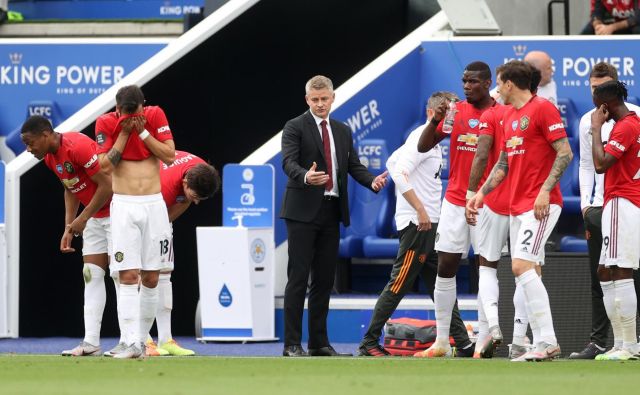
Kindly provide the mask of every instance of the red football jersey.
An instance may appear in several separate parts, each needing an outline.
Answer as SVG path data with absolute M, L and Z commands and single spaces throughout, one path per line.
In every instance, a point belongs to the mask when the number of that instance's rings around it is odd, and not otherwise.
M 478 109 L 466 101 L 456 103 L 456 113 L 454 121 L 453 130 L 450 136 L 450 161 L 449 182 L 445 195 L 445 199 L 451 203 L 460 206 L 465 206 L 466 202 L 466 193 L 468 189 L 468 183 L 473 160 L 477 147 L 479 132 L 480 117 L 487 109 Z M 447 136 L 442 131 L 443 121 L 441 121 L 437 128 L 438 134 Z M 483 176 L 481 183 L 485 180 Z
M 605 147 L 605 151 L 619 159 L 605 172 L 604 197 L 605 204 L 611 199 L 615 197 L 622 197 L 630 201 L 635 205 L 640 207 L 640 119 L 635 112 L 629 112 L 626 116 L 616 122 L 612 130 L 608 141 Z
M 176 160 L 169 166 L 160 162 L 161 192 L 167 207 L 170 207 L 177 203 L 185 202 L 185 197 L 182 181 L 187 171 L 191 168 L 199 164 L 206 162 L 195 155 L 182 151 L 176 151 Z
M 98 146 L 98 154 L 106 153 L 113 145 L 121 129 L 120 121 L 124 117 L 118 117 L 117 112 L 110 112 L 99 117 L 96 122 L 95 133 Z M 143 113 L 146 119 L 145 128 L 153 137 L 160 141 L 172 140 L 173 138 L 165 113 L 159 106 L 149 106 L 143 108 Z M 122 160 L 139 161 L 149 158 L 152 154 L 141 139 L 137 135 L 138 131 L 132 131 L 122 154 Z
M 493 137 L 493 144 L 488 158 L 486 170 L 483 178 L 486 179 L 492 170 L 499 157 L 504 145 L 503 120 L 504 114 L 511 106 L 497 104 L 482 114 L 480 118 L 480 135 L 489 135 Z M 484 204 L 490 207 L 493 212 L 503 215 L 510 215 L 509 204 L 509 178 L 507 177 L 495 190 L 485 197 Z
M 535 96 L 520 109 L 510 108 L 506 111 L 503 118 L 504 142 L 503 150 L 507 151 L 508 159 L 510 186 L 510 214 L 515 216 L 533 210 L 535 201 L 544 182 L 548 177 L 556 157 L 556 152 L 551 143 L 562 138 L 567 137 L 559 111 L 552 103 L 545 99 Z M 558 183 L 550 193 L 550 204 L 556 204 L 562 206 L 562 196 Z
M 60 146 L 57 152 L 54 154 L 49 153 L 45 155 L 44 162 L 57 176 L 68 190 L 75 195 L 78 199 L 85 207 L 89 204 L 97 189 L 97 184 L 89 178 L 100 171 L 100 167 L 96 152 L 97 148 L 96 143 L 90 138 L 82 133 L 74 132 L 69 132 L 60 135 Z M 105 204 L 94 216 L 96 218 L 104 218 L 110 215 L 109 209 L 111 198 Z

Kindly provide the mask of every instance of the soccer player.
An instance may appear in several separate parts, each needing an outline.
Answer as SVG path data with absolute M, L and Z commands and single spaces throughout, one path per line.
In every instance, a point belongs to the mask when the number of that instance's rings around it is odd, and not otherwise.
M 548 101 L 531 94 L 530 88 L 532 73 L 529 65 L 520 61 L 511 61 L 497 68 L 499 92 L 505 103 L 513 106 L 504 114 L 503 123 L 505 144 L 497 163 L 481 189 L 467 202 L 467 209 L 473 214 L 477 214 L 485 196 L 494 190 L 510 172 L 510 228 L 512 267 L 518 285 L 522 286 L 531 326 L 541 332 L 535 350 L 524 355 L 522 359 L 529 361 L 546 360 L 559 356 L 560 350 L 555 334 L 547 292 L 534 267 L 544 264 L 544 245 L 560 215 L 562 198 L 558 182 L 573 157 L 558 110 Z
M 110 177 L 100 171 L 95 142 L 83 134 L 75 132 L 61 134 L 54 131 L 48 119 L 38 115 L 27 118 L 21 129 L 21 137 L 29 152 L 39 159 L 44 159 L 46 166 L 54 172 L 64 186 L 65 218 L 66 225 L 60 243 L 61 253 L 70 253 L 76 250 L 70 246 L 74 236 L 83 235 L 83 275 L 85 284 L 84 297 L 84 313 L 85 335 L 83 341 L 73 349 L 61 352 L 65 356 L 77 356 L 100 355 L 100 333 L 102 317 L 106 300 L 104 278 L 108 265 L 108 258 L 110 235 L 109 202 L 112 194 Z M 84 207 L 78 215 L 80 202 Z
M 450 167 L 449 182 L 442 205 L 439 227 L 436 234 L 435 248 L 438 252 L 438 274 L 436 280 L 434 295 L 436 309 L 437 333 L 437 340 L 429 349 L 416 353 L 416 357 L 442 357 L 450 353 L 449 337 L 452 310 L 456 300 L 456 276 L 460 259 L 468 253 L 470 245 L 474 244 L 476 252 L 474 228 L 465 222 L 465 207 L 466 199 L 475 193 L 467 190 L 471 166 L 478 142 L 480 117 L 482 113 L 496 104 L 495 100 L 488 94 L 491 83 L 491 70 L 486 63 L 477 61 L 467 65 L 462 76 L 463 89 L 467 100 L 457 103 L 452 133 L 450 135 Z M 433 148 L 437 143 L 447 136 L 443 131 L 442 121 L 446 114 L 447 103 L 442 103 L 436 110 L 432 121 L 423 130 L 418 143 L 418 151 L 426 152 Z
M 185 212 L 192 203 L 197 205 L 201 201 L 208 199 L 216 193 L 220 186 L 220 177 L 216 169 L 194 154 L 182 151 L 176 151 L 176 159 L 171 165 L 160 163 L 160 176 L 162 187 L 162 195 L 167 208 L 170 222 L 172 223 Z M 173 266 L 173 242 L 171 246 L 170 262 L 167 270 L 161 270 L 158 283 L 159 293 L 159 301 L 156 316 L 156 321 L 158 332 L 158 341 L 157 346 L 150 337 L 146 343 L 146 356 L 172 355 L 177 356 L 190 356 L 195 354 L 193 350 L 183 348 L 172 338 L 171 329 L 171 315 L 173 303 L 171 276 L 171 270 Z
M 598 174 L 606 173 L 604 179 L 604 207 L 602 215 L 602 232 L 603 240 L 600 264 L 610 271 L 598 269 L 602 284 L 610 280 L 614 291 L 612 296 L 604 298 L 604 306 L 611 323 L 619 322 L 619 331 L 622 338 L 622 348 L 595 358 L 609 360 L 622 360 L 637 359 L 639 350 L 636 336 L 636 321 L 637 299 L 633 281 L 633 271 L 638 269 L 640 256 L 640 118 L 626 107 L 624 101 L 627 97 L 627 90 L 623 82 L 617 81 L 608 81 L 595 88 L 593 94 L 594 103 L 597 109 L 591 114 L 592 150 L 594 167 Z M 605 147 L 602 141 L 601 127 L 608 119 L 613 119 L 615 123 Z
M 611 282 L 609 270 L 599 264 L 600 260 L 602 243 L 602 228 L 601 223 L 604 187 L 604 176 L 596 174 L 592 155 L 591 116 L 596 108 L 582 115 L 579 126 L 580 151 L 579 174 L 582 216 L 584 220 L 590 264 L 591 282 L 592 326 L 591 330 L 590 341 L 582 351 L 571 353 L 569 359 L 594 359 L 605 350 L 610 323 L 604 304 L 603 298 L 609 300 L 615 300 L 615 291 Z M 618 81 L 618 71 L 613 65 L 604 62 L 600 62 L 593 66 L 589 79 L 591 92 L 606 81 Z M 614 347 L 611 351 L 615 351 L 621 348 L 622 340 L 618 318 L 614 313 L 611 325 L 614 335 Z M 611 118 L 601 127 L 601 135 L 604 145 L 608 139 L 615 121 Z M 640 114 L 640 107 L 626 102 L 625 106 L 630 110 Z M 608 276 L 600 278 L 600 274 Z
M 395 217 L 396 225 L 399 230 L 400 244 L 397 257 L 392 268 L 390 280 L 381 293 L 375 305 L 370 323 L 359 348 L 359 356 L 384 356 L 390 354 L 379 343 L 382 328 L 393 313 L 404 296 L 412 287 L 419 273 L 422 277 L 427 289 L 433 296 L 437 259 L 434 249 L 434 245 L 440 212 L 440 202 L 442 186 L 440 178 L 442 163 L 441 147 L 437 145 L 425 153 L 418 153 L 417 142 L 424 127 L 422 125 L 411 133 L 404 144 L 393 153 L 387 162 L 387 167 L 395 183 L 397 196 Z M 464 324 L 460 317 L 456 302 L 453 309 L 452 326 L 452 334 L 456 342 L 457 349 L 456 356 L 470 356 L 473 349 Z M 428 121 L 434 114 L 434 108 L 442 103 L 458 99 L 450 92 L 436 92 L 428 99 L 427 112 Z
M 144 95 L 138 86 L 133 85 L 120 88 L 116 95 L 116 111 L 102 115 L 96 120 L 96 137 L 101 168 L 112 175 L 113 197 L 111 207 L 112 243 L 111 263 L 119 273 L 118 311 L 122 335 L 127 349 L 115 354 L 113 358 L 136 358 L 144 355 L 144 342 L 153 323 L 157 308 L 159 271 L 166 268 L 169 263 L 171 231 L 167 209 L 162 197 L 158 159 L 167 164 L 173 163 L 175 156 L 175 148 L 171 131 L 163 110 L 156 106 L 143 107 Z
M 499 327 L 498 310 L 499 289 L 497 275 L 497 266 L 509 235 L 509 187 L 507 178 L 496 190 L 485 199 L 483 213 L 479 220 L 478 250 L 479 264 L 478 310 L 479 316 L 479 330 L 474 357 L 492 357 L 494 349 L 502 342 L 502 334 Z M 499 158 L 504 142 L 502 119 L 504 114 L 511 105 L 496 105 L 483 113 L 480 119 L 480 133 L 477 150 L 473 160 L 468 190 L 476 192 L 482 178 L 487 176 Z M 515 314 L 514 319 L 514 340 L 511 351 L 516 351 L 514 358 L 525 353 L 524 338 L 529 323 L 520 291 L 514 295 Z M 541 72 L 533 66 L 530 90 L 534 95 L 541 78 Z M 469 225 L 476 225 L 475 219 L 466 212 Z

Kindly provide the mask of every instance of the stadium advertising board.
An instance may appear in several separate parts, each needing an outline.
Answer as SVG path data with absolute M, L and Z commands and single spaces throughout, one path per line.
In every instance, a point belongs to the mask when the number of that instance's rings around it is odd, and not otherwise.
M 0 89 L 3 97 L 12 100 L 4 100 L 0 105 L 0 136 L 5 136 L 21 125 L 27 115 L 54 113 L 59 112 L 60 122 L 73 114 L 83 106 L 103 92 L 164 47 L 168 41 L 148 41 L 136 43 L 132 41 L 111 44 L 64 41 L 54 41 L 50 43 L 29 43 L 6 41 L 0 41 Z

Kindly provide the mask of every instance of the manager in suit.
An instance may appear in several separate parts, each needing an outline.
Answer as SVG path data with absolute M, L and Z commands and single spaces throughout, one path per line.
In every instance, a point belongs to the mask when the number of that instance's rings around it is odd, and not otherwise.
M 349 174 L 359 183 L 375 192 L 385 187 L 387 171 L 375 178 L 360 162 L 353 145 L 352 131 L 344 124 L 328 117 L 335 97 L 331 80 L 323 76 L 316 76 L 307 81 L 305 98 L 310 110 L 287 122 L 283 129 L 282 142 L 283 169 L 288 178 L 280 215 L 286 222 L 288 237 L 288 264 L 284 303 L 285 339 L 284 356 L 340 356 L 329 343 L 326 322 L 331 291 L 333 287 L 339 244 L 339 223 L 350 224 L 347 183 Z M 309 338 L 308 343 L 308 355 L 301 345 L 303 308 L 309 275 L 311 275 L 308 303 Z

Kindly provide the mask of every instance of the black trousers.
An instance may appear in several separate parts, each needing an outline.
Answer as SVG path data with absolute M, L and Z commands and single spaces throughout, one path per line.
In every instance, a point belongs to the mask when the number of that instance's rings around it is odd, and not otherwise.
M 308 299 L 308 323 L 309 335 L 308 348 L 315 349 L 324 347 L 329 345 L 326 322 L 328 313 L 330 296 L 333 286 L 338 255 L 339 241 L 339 222 L 340 218 L 339 199 L 325 200 L 316 218 L 310 223 L 286 220 L 288 239 L 288 251 L 289 257 L 287 271 L 288 281 L 285 289 L 284 304 L 284 340 L 285 346 L 297 345 L 301 344 L 302 331 L 302 321 L 306 291 L 311 278 Z
M 590 341 L 595 343 L 601 347 L 605 347 L 607 343 L 610 324 L 603 302 L 603 294 L 597 273 L 599 265 L 602 243 L 602 225 L 601 223 L 603 207 L 591 207 L 586 211 L 584 219 L 589 257 L 591 280 L 592 312 L 592 329 Z M 634 283 L 636 291 L 636 296 L 640 299 L 640 275 L 638 271 L 634 271 Z M 637 308 L 640 309 L 640 300 Z
M 383 326 L 391 316 L 404 296 L 412 287 L 417 276 L 421 275 L 428 292 L 432 298 L 437 274 L 437 255 L 434 250 L 435 238 L 437 230 L 437 223 L 432 225 L 432 229 L 426 232 L 418 232 L 415 224 L 411 224 L 399 232 L 400 242 L 398 254 L 392 268 L 390 279 L 377 300 L 368 329 L 361 343 L 361 347 L 369 348 L 378 344 Z M 469 339 L 465 325 L 461 319 L 456 301 L 453 312 L 451 324 L 451 333 L 458 348 L 464 348 L 471 343 Z

